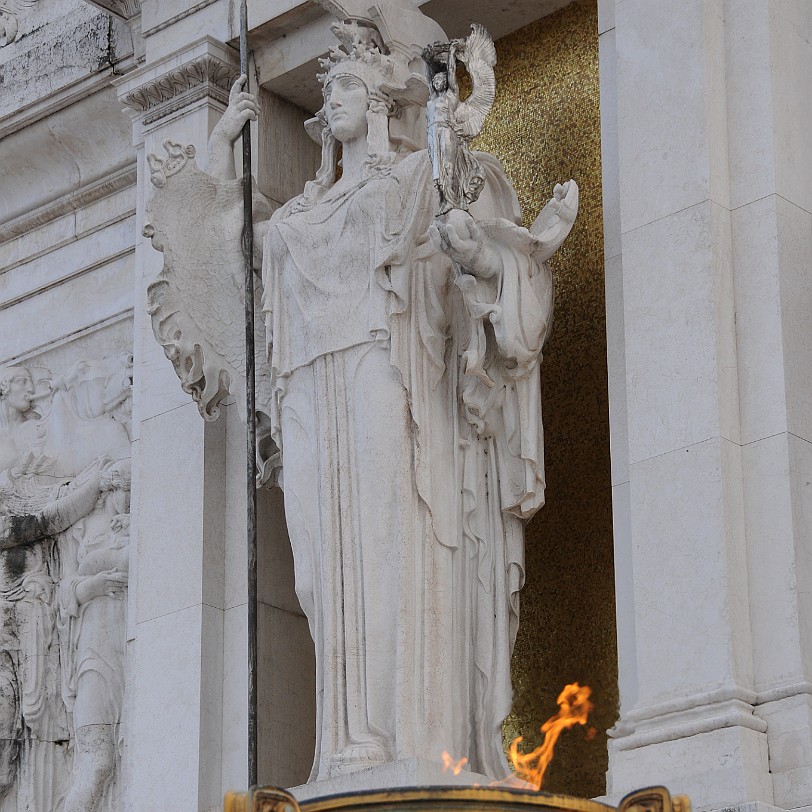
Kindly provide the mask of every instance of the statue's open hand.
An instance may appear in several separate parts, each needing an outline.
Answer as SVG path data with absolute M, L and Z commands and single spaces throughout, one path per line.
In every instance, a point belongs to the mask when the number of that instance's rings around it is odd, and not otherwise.
M 470 214 L 459 209 L 453 209 L 437 217 L 429 229 L 429 236 L 436 249 L 443 252 L 464 270 L 476 276 L 485 277 L 493 276 L 497 271 L 497 258 L 494 251 L 487 243 L 484 234 Z
M 579 191 L 576 182 L 571 180 L 561 184 L 557 184 L 554 188 L 554 195 L 550 202 L 555 212 L 564 222 L 573 223 L 576 217 L 578 211 Z
M 550 242 L 557 241 L 557 245 L 561 244 L 571 229 L 578 213 L 579 201 L 579 190 L 575 180 L 570 180 L 563 184 L 556 184 L 553 196 L 543 209 L 530 228 L 531 233 L 543 242 Z
M 256 121 L 259 114 L 259 108 L 255 95 L 241 90 L 247 81 L 247 76 L 243 73 L 235 82 L 230 91 L 228 107 L 212 132 L 212 139 L 219 138 L 231 144 L 240 136 L 244 124 L 249 120 Z

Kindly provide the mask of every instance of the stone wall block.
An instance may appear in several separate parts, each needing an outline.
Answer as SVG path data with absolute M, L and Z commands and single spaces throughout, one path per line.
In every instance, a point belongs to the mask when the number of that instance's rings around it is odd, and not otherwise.
M 729 206 L 727 182 L 727 130 L 724 115 L 724 62 L 717 52 L 723 37 L 721 0 L 690 0 L 678 4 L 658 2 L 653 6 L 648 0 L 624 0 L 616 8 L 616 28 L 618 87 L 618 120 L 620 124 L 619 161 L 622 193 L 621 208 L 624 233 L 710 199 L 723 206 Z
M 730 253 L 729 212 L 709 201 L 623 234 L 623 283 L 630 462 L 633 463 L 717 436 L 739 441 L 738 385 L 735 358 L 735 336 Z
M 638 706 L 648 706 L 672 699 L 684 699 L 726 685 L 732 690 L 752 684 L 752 669 L 745 553 L 743 546 L 743 515 L 740 486 L 741 476 L 739 447 L 725 439 L 715 438 L 631 465 L 631 522 L 634 550 L 635 616 L 638 676 L 640 691 Z

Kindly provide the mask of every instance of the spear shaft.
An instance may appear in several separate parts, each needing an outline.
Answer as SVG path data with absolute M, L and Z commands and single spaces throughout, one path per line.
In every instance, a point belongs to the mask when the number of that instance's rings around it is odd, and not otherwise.
M 242 130 L 243 202 L 244 219 L 242 240 L 245 278 L 246 412 L 247 424 L 247 512 L 246 517 L 247 541 L 248 689 L 248 782 L 250 787 L 257 785 L 257 707 L 258 703 L 257 682 L 257 538 L 256 449 L 254 311 L 252 170 L 252 152 L 250 122 L 246 121 Z M 242 0 L 240 10 L 240 72 L 248 77 L 249 71 L 247 0 Z M 248 80 L 244 88 L 248 91 Z

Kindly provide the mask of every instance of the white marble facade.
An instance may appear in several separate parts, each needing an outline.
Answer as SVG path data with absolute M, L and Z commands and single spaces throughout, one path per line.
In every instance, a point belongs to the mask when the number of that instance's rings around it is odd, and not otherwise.
M 242 426 L 230 400 L 217 423 L 205 424 L 153 338 L 145 289 L 161 270 L 161 257 L 141 235 L 149 187 L 146 160 L 169 137 L 204 152 L 236 74 L 234 7 L 228 0 L 0 1 L 0 485 L 1 515 L 47 517 L 48 540 L 0 553 L 0 809 L 218 810 L 224 790 L 246 786 L 246 605 Z M 755 802 L 766 808 L 812 810 L 812 329 L 812 44 L 812 5 L 806 0 L 599 0 L 599 19 L 607 311 L 621 707 L 610 745 L 609 797 L 655 782 L 692 796 L 696 807 L 717 809 Z M 293 567 L 279 493 L 262 492 L 259 517 L 267 540 L 260 557 L 261 781 L 292 787 L 307 780 L 314 748 L 315 669 L 308 625 L 293 589 Z M 255 54 L 263 125 L 256 133 L 258 185 L 274 209 L 293 197 L 318 168 L 318 148 L 299 133 L 321 102 L 314 61 L 333 44 L 328 17 L 302 1 L 249 0 L 252 24 L 262 36 Z M 505 14 L 486 2 L 431 1 L 449 34 L 464 34 L 476 20 L 498 37 L 567 3 L 516 1 Z M 397 774 L 424 781 L 434 773 L 417 762 Z M 83 422 L 59 429 L 60 406 Z M 89 424 L 94 443 L 74 441 Z

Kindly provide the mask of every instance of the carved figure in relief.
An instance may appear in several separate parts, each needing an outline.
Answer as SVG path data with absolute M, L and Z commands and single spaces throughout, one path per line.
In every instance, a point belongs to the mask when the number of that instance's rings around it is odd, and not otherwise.
M 126 642 L 126 593 L 129 565 L 129 515 L 123 511 L 128 509 L 129 478 L 127 472 L 113 468 L 104 479 L 104 510 L 111 515 L 108 531 L 95 537 L 84 536 L 80 545 L 77 572 L 72 578 L 63 580 L 60 592 L 60 608 L 67 625 L 69 660 L 61 664 L 66 673 L 64 698 L 75 729 L 74 780 L 65 801 L 64 812 L 82 812 L 98 808 L 115 775 L 120 745 L 120 726 L 124 695 L 124 662 Z
M 102 526 L 109 533 L 111 516 L 127 511 L 129 484 L 129 437 L 126 427 L 132 360 L 108 359 L 101 362 L 80 362 L 59 379 L 40 369 L 40 383 L 36 387 L 30 371 L 20 366 L 0 370 L 0 622 L 0 695 L 10 700 L 0 705 L 0 796 L 17 785 L 16 808 L 52 809 L 66 793 L 64 744 L 73 738 L 74 772 L 83 777 L 93 769 L 81 766 L 81 735 L 73 736 L 72 705 L 65 706 L 67 671 L 82 637 L 70 638 L 70 623 L 60 619 L 65 614 L 64 585 L 80 567 L 76 553 L 90 545 Z M 121 639 L 119 658 L 108 658 L 119 680 L 123 680 L 123 621 L 117 626 L 109 619 L 90 621 L 105 638 Z M 119 593 L 125 580 L 118 571 L 111 580 Z M 71 808 L 97 809 L 92 802 Z
M 18 38 L 20 24 L 19 19 L 22 12 L 34 6 L 40 0 L 4 0 L 0 5 L 0 47 L 8 46 Z
M 475 23 L 468 38 L 428 46 L 423 52 L 430 95 L 428 102 L 428 150 L 432 161 L 434 181 L 440 197 L 439 216 L 455 208 L 467 211 L 470 204 L 476 201 L 485 182 L 482 167 L 472 154 L 468 144 L 481 130 L 495 97 L 495 82 L 493 68 L 496 62 L 496 54 L 493 42 L 485 29 Z M 461 102 L 459 85 L 456 74 L 458 60 L 465 64 L 472 79 L 473 89 L 467 100 Z
M 510 656 L 518 625 L 523 569 L 523 524 L 545 501 L 539 365 L 552 314 L 552 278 L 546 262 L 569 234 L 577 209 L 576 183 L 561 185 L 530 231 L 522 227 L 516 197 L 496 158 L 476 152 L 483 183 L 477 201 L 435 220 L 434 166 L 425 147 L 425 110 L 429 97 L 419 43 L 444 40 L 442 29 L 410 4 L 377 3 L 377 23 L 346 13 L 334 27 L 341 42 L 324 62 L 324 105 L 305 128 L 322 148 L 322 165 L 302 193 L 254 226 L 262 252 L 262 281 L 257 296 L 266 331 L 257 362 L 258 455 L 281 466 L 287 523 L 294 556 L 296 591 L 315 643 L 317 667 L 317 743 L 311 781 L 406 758 L 437 759 L 444 749 L 468 758 L 472 769 L 500 779 L 508 772 L 501 741 L 501 723 L 511 708 Z M 155 189 L 144 230 L 164 256 L 164 270 L 148 290 L 153 330 L 205 419 L 215 419 L 223 396 L 242 389 L 241 188 L 235 177 L 232 146 L 245 122 L 259 115 L 255 98 L 243 90 L 245 76 L 233 87 L 228 108 L 210 138 L 208 174 L 194 166 L 192 149 L 166 141 L 167 158 L 149 156 Z M 335 179 L 339 146 L 343 175 Z

